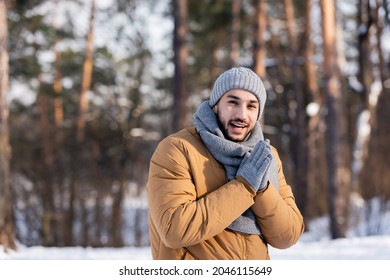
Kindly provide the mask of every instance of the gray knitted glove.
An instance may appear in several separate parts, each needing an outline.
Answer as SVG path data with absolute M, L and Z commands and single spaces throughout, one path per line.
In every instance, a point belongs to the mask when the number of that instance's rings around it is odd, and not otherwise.
M 270 145 L 268 140 L 258 142 L 252 151 L 247 153 L 241 163 L 237 171 L 236 176 L 239 176 L 246 180 L 253 188 L 256 191 L 263 189 L 266 185 L 269 178 L 269 169 L 272 159 L 272 154 Z

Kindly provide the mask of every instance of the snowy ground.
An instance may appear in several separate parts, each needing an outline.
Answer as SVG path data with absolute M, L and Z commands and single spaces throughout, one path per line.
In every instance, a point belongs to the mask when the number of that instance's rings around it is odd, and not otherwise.
M 358 227 L 354 230 L 350 230 L 348 233 L 349 238 L 331 240 L 328 233 L 329 223 L 328 218 L 324 217 L 313 220 L 307 226 L 311 229 L 303 234 L 297 244 L 285 250 L 281 250 L 270 247 L 270 256 L 272 260 L 390 260 L 390 211 L 384 215 L 381 215 L 381 222 L 383 230 L 380 234 L 372 236 L 361 236 L 363 226 Z M 6 254 L 0 245 L 0 260 L 152 260 L 149 247 L 136 248 L 134 247 L 112 248 L 89 248 L 75 247 L 59 248 L 53 247 L 47 248 L 39 246 L 29 247 L 19 244 L 17 251 L 10 251 Z
M 308 241 L 312 238 L 309 233 L 303 235 L 302 239 L 297 244 L 290 248 L 285 250 L 280 250 L 270 247 L 270 255 L 273 260 L 375 260 L 390 260 L 390 236 L 381 236 L 361 237 L 332 240 L 327 239 L 318 241 Z M 151 260 L 150 247 L 139 248 L 127 247 L 117 249 L 111 248 L 82 248 L 78 247 L 66 248 L 46 248 L 37 246 L 28 248 L 20 244 L 18 250 L 6 253 L 0 249 L 0 260 L 14 259 L 21 260 L 118 260 Z
M 19 245 L 18 250 L 5 253 L 0 246 L 0 259 L 1 279 L 26 280 L 52 280 L 54 275 L 57 280 L 81 279 L 112 280 L 128 278 L 135 279 L 183 279 L 183 273 L 176 276 L 169 274 L 158 275 L 132 274 L 136 269 L 154 269 L 162 268 L 164 272 L 172 268 L 179 269 L 180 273 L 186 269 L 201 268 L 204 274 L 187 276 L 184 279 L 214 279 L 215 271 L 224 272 L 226 267 L 235 269 L 236 274 L 240 266 L 242 271 L 249 268 L 272 269 L 272 274 L 241 276 L 247 279 L 257 279 L 261 276 L 271 279 L 295 279 L 306 280 L 318 278 L 320 270 L 320 279 L 328 279 L 334 277 L 341 279 L 360 279 L 375 278 L 382 279 L 387 272 L 390 264 L 390 235 L 383 235 L 359 237 L 332 240 L 317 233 L 309 232 L 303 235 L 297 244 L 286 250 L 280 250 L 270 247 L 271 262 L 225 262 L 219 261 L 210 262 L 198 261 L 192 262 L 152 261 L 149 247 L 137 248 L 132 247 L 116 248 L 82 248 L 78 247 L 62 248 L 27 247 Z M 133 269 L 129 274 L 121 274 L 125 268 Z M 217 275 L 221 277 L 231 276 L 230 279 L 236 279 L 237 275 Z

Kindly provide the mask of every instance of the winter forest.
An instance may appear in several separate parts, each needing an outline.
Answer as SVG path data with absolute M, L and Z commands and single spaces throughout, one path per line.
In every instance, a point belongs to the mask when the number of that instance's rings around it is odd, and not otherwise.
M 306 222 L 306 230 L 310 230 L 309 220 L 327 216 L 329 222 L 328 231 L 332 239 L 345 238 L 352 229 L 362 236 L 390 234 L 389 224 L 381 219 L 390 213 L 390 3 L 386 0 L 224 0 L 187 1 L 183 0 L 0 0 L 0 245 L 11 250 L 20 243 L 26 246 L 65 247 L 71 246 L 92 247 L 149 246 L 147 213 L 146 186 L 150 158 L 159 141 L 170 133 L 192 125 L 192 116 L 201 101 L 207 99 L 216 77 L 231 66 L 245 66 L 251 68 L 263 79 L 268 95 L 264 116 L 261 121 L 265 135 L 279 151 L 287 180 L 294 190 L 296 200 Z

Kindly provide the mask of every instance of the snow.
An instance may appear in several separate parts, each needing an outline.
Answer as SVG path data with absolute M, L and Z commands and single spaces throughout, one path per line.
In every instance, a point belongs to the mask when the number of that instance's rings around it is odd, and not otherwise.
M 304 241 L 305 234 L 302 241 L 300 241 L 295 245 L 287 249 L 281 250 L 270 247 L 270 255 L 272 260 L 390 260 L 390 236 L 377 236 L 349 238 L 332 240 L 310 241 L 308 242 Z M 104 260 L 151 260 L 150 247 L 137 248 L 133 247 L 113 248 L 83 248 L 79 247 L 57 248 L 56 247 L 46 248 L 40 246 L 28 247 L 19 244 L 18 250 L 5 253 L 2 249 L 0 253 L 0 259 L 7 260 Z
M 390 260 L 390 211 L 382 211 L 380 202 L 377 198 L 370 201 L 370 213 L 365 210 L 367 206 L 357 194 L 354 194 L 351 199 L 353 206 L 351 210 L 350 228 L 346 233 L 347 238 L 336 239 L 332 240 L 329 233 L 329 217 L 325 216 L 319 217 L 305 222 L 306 230 L 296 244 L 287 249 L 277 249 L 270 246 L 269 251 L 271 260 Z M 16 251 L 11 251 L 5 252 L 0 244 L 0 268 L 1 266 L 1 260 L 138 260 L 152 260 L 150 246 L 138 247 L 126 246 L 121 248 L 65 247 L 50 247 L 36 246 L 28 247 L 18 242 Z M 127 207 L 138 203 L 140 207 L 147 207 L 144 200 L 138 200 L 126 200 Z M 126 236 L 132 236 L 130 231 Z M 128 207 L 126 212 L 130 212 Z
M 270 251 L 271 258 L 275 260 L 356 260 L 390 260 L 390 236 L 371 236 L 369 237 L 359 237 L 330 240 L 315 241 L 307 242 L 301 241 L 289 249 L 281 250 L 271 248 Z
M 313 235 L 311 231 L 303 234 L 299 242 L 288 249 L 281 250 L 270 247 L 270 256 L 272 260 L 390 260 L 390 235 L 383 235 L 345 238 L 333 240 Z M 10 251 L 6 254 L 0 247 L 0 260 L 151 260 L 150 247 L 137 248 L 133 247 L 113 248 L 91 248 L 73 247 L 61 248 L 51 247 L 47 248 L 39 246 L 27 247 L 19 244 L 17 251 Z

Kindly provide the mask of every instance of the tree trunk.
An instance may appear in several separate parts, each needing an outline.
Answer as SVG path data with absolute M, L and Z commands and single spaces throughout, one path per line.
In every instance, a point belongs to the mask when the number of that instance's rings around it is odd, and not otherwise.
M 382 5 L 379 0 L 376 0 L 376 4 L 374 22 L 376 29 L 376 33 L 377 45 L 376 43 L 378 58 L 380 78 L 382 85 L 382 87 L 386 87 L 386 82 L 389 77 L 389 70 L 387 66 L 386 68 L 386 62 L 383 53 L 383 48 L 382 50 L 383 42 L 382 38 L 383 36 L 383 29 L 384 27 L 382 22 L 385 21 L 380 19 L 381 13 L 382 15 L 381 10 L 383 8 L 384 2 Z
M 349 156 L 346 133 L 346 121 L 345 98 L 341 90 L 340 75 L 340 71 L 337 63 L 336 36 L 335 32 L 336 28 L 335 4 L 334 0 L 321 0 L 322 26 L 324 54 L 324 81 L 327 111 L 326 119 L 327 131 L 327 152 L 328 184 L 328 198 L 331 232 L 332 239 L 345 237 L 346 232 L 348 225 L 348 216 L 350 179 Z
M 89 21 L 89 29 L 87 35 L 85 53 L 85 57 L 83 67 L 83 72 L 78 112 L 76 123 L 76 133 L 77 147 L 78 151 L 76 155 L 78 158 L 78 162 L 82 164 L 85 159 L 81 152 L 83 143 L 85 139 L 86 117 L 89 107 L 89 98 L 88 94 L 91 89 L 92 76 L 93 72 L 93 47 L 94 39 L 93 35 L 94 31 L 94 21 L 96 6 L 95 4 L 96 0 L 92 0 Z M 70 195 L 73 199 L 70 203 L 71 207 L 75 207 L 75 203 L 74 199 L 78 199 L 80 203 L 81 219 L 80 224 L 81 238 L 82 246 L 88 246 L 90 241 L 89 238 L 89 223 L 87 219 L 88 214 L 87 211 L 86 202 L 88 198 L 87 182 L 76 175 L 75 182 L 75 188 L 70 188 L 71 193 Z M 74 209 L 70 209 L 69 215 L 73 215 L 76 211 Z
M 63 145 L 64 141 L 64 109 L 62 79 L 61 63 L 62 54 L 59 45 L 60 40 L 57 34 L 58 26 L 58 16 L 60 9 L 58 2 L 60 0 L 55 0 L 55 10 L 53 13 L 53 18 L 52 23 L 53 29 L 56 33 L 53 45 L 53 51 L 55 55 L 55 59 L 53 65 L 55 74 L 53 87 L 54 95 L 53 107 L 54 111 L 54 125 L 53 130 L 54 136 L 53 151 L 55 151 L 54 158 L 54 165 L 52 169 L 53 173 L 52 176 L 56 177 L 56 199 L 63 201 L 68 200 L 69 187 L 65 186 L 64 179 L 65 169 L 64 162 L 66 157 Z M 65 246 L 67 238 L 65 234 L 68 229 L 66 214 L 66 210 L 61 206 L 56 212 L 56 228 L 61 241 Z
M 323 106 L 322 96 L 320 94 L 317 82 L 316 67 L 313 62 L 314 56 L 314 49 L 312 41 L 312 25 L 311 21 L 312 9 L 312 0 L 306 0 L 305 19 L 304 41 L 306 42 L 304 53 L 304 65 L 306 89 L 308 93 L 309 107 L 309 118 L 307 126 L 307 136 L 308 168 L 307 172 L 308 176 L 308 187 L 307 194 L 308 196 L 306 209 L 306 213 L 303 213 L 304 217 L 314 217 L 325 214 L 327 211 L 326 199 L 319 199 L 326 190 L 326 173 L 325 149 L 324 134 L 321 128 L 323 125 L 323 119 L 321 113 L 321 109 Z
M 60 67 L 61 53 L 56 47 L 55 52 L 55 78 L 53 87 L 55 95 L 54 102 L 54 116 L 56 128 L 58 129 L 58 132 L 61 132 L 62 130 L 64 119 L 63 106 L 62 93 L 61 72 Z M 61 142 L 61 138 L 56 142 Z M 57 39 L 55 44 L 57 45 Z
M 375 122 L 375 114 L 376 106 L 372 105 L 369 99 L 372 85 L 375 79 L 374 63 L 372 61 L 374 36 L 373 33 L 375 29 L 373 25 L 375 15 L 373 14 L 373 10 L 368 0 L 360 0 L 358 10 L 358 23 L 359 27 L 358 42 L 358 46 L 359 54 L 358 58 L 359 66 L 358 79 L 360 83 L 361 87 L 358 92 L 360 96 L 357 115 L 365 113 L 369 113 L 371 125 Z M 369 135 L 366 137 L 355 137 L 355 146 L 359 147 L 360 151 L 357 153 L 353 153 L 356 155 L 354 160 L 357 161 L 363 162 L 367 156 L 367 149 L 370 139 Z M 359 179 L 361 169 L 361 165 L 356 165 L 360 168 L 355 168 L 352 178 L 353 187 L 354 191 L 358 191 Z M 358 120 L 358 115 L 354 121 L 356 124 Z M 356 133 L 358 133 L 357 128 L 355 128 Z
M 369 108 L 369 100 L 368 102 L 370 87 L 373 81 L 373 74 L 372 69 L 373 67 L 371 58 L 370 35 L 370 31 L 373 21 L 372 13 L 370 5 L 368 0 L 359 0 L 359 27 L 358 41 L 359 55 L 359 79 L 363 89 L 361 93 L 362 99 L 362 104 L 364 104 L 366 108 Z
M 10 169 L 11 147 L 9 143 L 9 135 L 8 120 L 9 112 L 6 98 L 8 89 L 9 62 L 7 48 L 8 33 L 7 20 L 7 12 L 4 0 L 0 0 L 0 183 L 0 243 L 4 248 L 5 250 L 12 249 L 16 249 L 14 233 L 14 223 L 12 209 L 12 203 L 10 173 Z
M 298 48 L 295 17 L 294 14 L 294 6 L 292 0 L 284 0 L 285 11 L 290 50 L 289 50 L 291 65 L 291 77 L 293 85 L 293 100 L 290 100 L 290 103 L 295 103 L 295 111 L 291 118 L 292 130 L 290 144 L 291 144 L 292 158 L 294 163 L 295 185 L 295 193 L 298 206 L 304 215 L 306 214 L 307 196 L 307 148 L 306 127 L 303 100 L 304 100 L 302 88 L 300 83 L 298 59 Z
M 76 193 L 77 183 L 76 176 L 73 171 L 70 176 L 69 189 L 69 198 L 67 207 L 68 207 L 65 217 L 65 226 L 66 224 L 64 231 L 64 242 L 65 246 L 74 246 L 75 244 L 75 240 L 73 235 L 75 216 L 76 218 Z
M 380 215 L 386 212 L 387 205 L 390 198 L 390 174 L 388 171 L 390 167 L 389 155 L 390 151 L 389 145 L 390 139 L 390 125 L 389 121 L 390 115 L 390 90 L 385 84 L 389 77 L 388 69 L 384 65 L 383 51 L 381 46 L 382 36 L 382 28 L 380 14 L 381 5 L 377 0 L 376 4 L 375 15 L 373 15 L 373 26 L 376 30 L 376 46 L 370 46 L 377 48 L 376 52 L 378 56 L 378 71 L 373 71 L 376 75 L 373 80 L 381 81 L 382 85 L 382 89 L 380 94 L 376 103 L 372 102 L 369 107 L 370 109 L 370 123 L 371 131 L 370 136 L 366 145 L 367 152 L 365 153 L 363 166 L 359 175 L 359 188 L 364 199 L 368 201 L 375 198 L 379 201 L 379 206 L 380 210 L 375 213 L 375 215 Z M 367 223 L 369 227 L 366 234 L 382 234 L 382 227 L 387 225 L 381 224 L 380 218 L 373 222 L 372 217 L 367 217 Z
M 177 131 L 187 126 L 187 111 L 186 104 L 188 95 L 187 88 L 187 84 L 188 68 L 187 64 L 188 54 L 187 40 L 188 32 L 188 9 L 187 0 L 173 0 L 174 34 L 173 42 L 174 56 L 174 82 L 173 89 L 174 93 L 173 110 L 173 131 Z
M 51 139 L 51 128 L 49 120 L 48 100 L 46 95 L 39 90 L 38 93 L 37 101 L 39 109 L 39 114 L 41 138 L 41 147 L 44 167 L 46 171 L 43 175 L 42 198 L 41 196 L 44 211 L 43 216 L 43 227 L 42 231 L 44 246 L 53 246 L 57 244 L 55 234 L 56 231 L 55 220 L 54 197 L 53 182 L 52 178 L 53 174 L 53 149 Z
M 230 65 L 231 67 L 235 67 L 238 65 L 238 61 L 240 56 L 240 43 L 239 39 L 240 27 L 240 12 L 241 8 L 240 7 L 241 1 L 239 0 L 232 0 L 232 21 L 231 36 L 231 40 L 230 61 Z
M 55 95 L 54 102 L 54 117 L 56 128 L 57 128 L 56 135 L 61 135 L 58 133 L 62 132 L 62 128 L 64 119 L 63 105 L 62 92 L 62 84 L 61 79 L 62 75 L 60 65 L 61 67 L 61 52 L 58 47 L 59 43 L 59 40 L 57 36 L 55 36 L 54 46 L 55 60 L 54 64 L 55 72 L 55 76 L 54 83 L 53 87 Z M 57 19 L 58 18 L 54 17 L 53 22 L 53 29 L 57 32 L 58 26 Z M 57 142 L 62 143 L 62 137 L 56 137 Z M 55 1 L 56 6 L 56 10 L 58 10 L 58 0 Z
M 254 64 L 253 68 L 255 73 L 265 82 L 266 78 L 266 49 L 265 36 L 267 17 L 267 0 L 255 0 L 254 3 L 255 10 L 254 29 L 253 56 Z M 265 114 L 263 114 L 259 120 L 262 126 L 264 124 Z
M 95 0 L 92 0 L 92 4 L 91 9 L 89 23 L 89 30 L 87 36 L 87 42 L 85 52 L 85 58 L 83 68 L 83 73 L 81 91 L 79 102 L 79 113 L 77 121 L 77 139 L 78 143 L 83 142 L 85 136 L 86 114 L 88 110 L 89 106 L 89 102 L 88 93 L 90 90 L 92 78 L 93 64 L 93 37 L 94 27 L 95 5 Z
M 123 202 L 125 194 L 125 183 L 127 182 L 121 179 L 118 187 L 112 194 L 113 200 L 112 210 L 111 231 L 112 240 L 111 241 L 111 246 L 116 247 L 122 247 L 124 244 L 122 235 L 123 223 Z
M 254 4 L 256 12 L 255 13 L 255 20 L 254 29 L 255 33 L 254 38 L 255 38 L 254 43 L 254 72 L 258 75 L 263 79 L 265 79 L 266 73 L 266 67 L 265 63 L 266 57 L 266 52 L 265 35 L 267 20 L 267 0 L 254 0 Z

